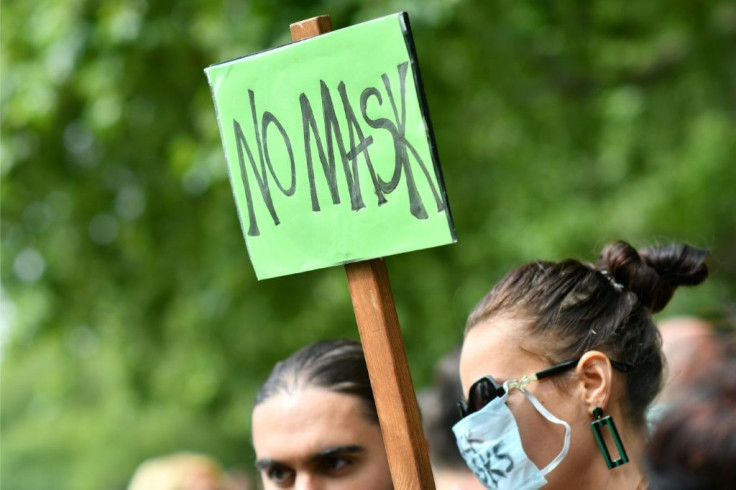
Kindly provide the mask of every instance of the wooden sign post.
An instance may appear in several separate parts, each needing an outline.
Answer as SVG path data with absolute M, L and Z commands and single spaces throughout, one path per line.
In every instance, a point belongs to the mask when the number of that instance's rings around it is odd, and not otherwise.
M 456 242 L 440 169 L 407 14 L 401 12 L 332 32 L 329 16 L 316 17 L 290 25 L 293 43 L 205 68 L 213 95 L 233 192 L 249 254 L 259 280 L 344 264 L 394 486 L 398 490 L 431 490 L 435 489 L 428 453 L 384 257 Z
M 353 304 L 373 390 L 392 478 L 396 489 L 435 489 L 429 458 L 427 442 L 424 436 L 419 412 L 411 378 L 386 266 L 382 258 L 345 265 Z
M 424 435 L 417 403 L 386 265 L 384 259 L 374 259 L 345 265 L 352 301 L 366 360 L 393 482 L 396 490 L 431 490 L 435 488 L 426 439 Z M 320 16 L 291 24 L 290 29 L 293 42 L 332 31 L 330 16 Z

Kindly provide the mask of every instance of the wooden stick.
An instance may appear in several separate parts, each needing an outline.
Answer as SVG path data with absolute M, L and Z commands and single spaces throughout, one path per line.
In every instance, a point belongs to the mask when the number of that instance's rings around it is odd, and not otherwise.
M 407 359 L 386 265 L 383 258 L 349 264 L 345 266 L 356 319 L 370 377 L 393 483 L 396 490 L 435 490 L 428 451 Z M 323 15 L 291 24 L 290 28 L 292 39 L 296 41 L 332 31 L 330 16 Z
M 293 41 L 297 41 L 319 35 L 328 32 L 332 31 L 330 15 L 322 15 L 291 24 L 290 27 L 291 36 Z
M 383 259 L 368 260 L 345 265 L 356 318 L 368 368 L 389 464 L 395 489 L 400 490 L 435 489 L 426 440 L 423 433 L 420 416 L 408 365 L 404 345 L 387 270 Z

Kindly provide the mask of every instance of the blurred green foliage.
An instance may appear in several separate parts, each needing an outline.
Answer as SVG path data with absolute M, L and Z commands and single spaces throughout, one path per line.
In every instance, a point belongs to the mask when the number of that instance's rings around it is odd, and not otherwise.
M 249 263 L 230 190 L 211 97 L 202 69 L 211 64 L 289 42 L 289 23 L 320 14 L 331 14 L 335 29 L 405 9 L 409 13 L 459 242 L 455 245 L 387 258 L 415 386 L 429 384 L 434 361 L 461 340 L 465 314 L 490 285 L 512 266 L 532 259 L 595 258 L 603 244 L 620 237 L 638 244 L 681 240 L 712 249 L 712 277 L 704 286 L 679 292 L 667 313 L 695 313 L 732 329 L 736 286 L 736 62 L 736 4 L 727 0 L 630 2 L 621 0 L 493 1 L 451 0 L 196 1 L 8 0 L 2 4 L 2 459 L 2 489 L 123 489 L 137 464 L 148 457 L 182 449 L 209 452 L 229 467 L 252 467 L 248 417 L 255 390 L 275 361 L 308 342 L 325 337 L 358 337 L 342 267 L 258 282 Z

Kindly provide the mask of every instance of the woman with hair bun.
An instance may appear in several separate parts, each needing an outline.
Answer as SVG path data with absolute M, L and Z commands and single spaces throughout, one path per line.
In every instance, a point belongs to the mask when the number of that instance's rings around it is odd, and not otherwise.
M 460 363 L 460 374 L 466 398 L 459 403 L 463 417 L 453 428 L 459 448 L 468 465 L 487 488 L 532 489 L 631 489 L 647 487 L 641 463 L 647 437 L 645 411 L 661 387 L 663 375 L 662 341 L 650 315 L 664 309 L 677 287 L 697 285 L 707 278 L 706 251 L 682 244 L 637 249 L 621 241 L 605 246 L 596 265 L 570 259 L 559 262 L 533 261 L 511 271 L 482 299 L 468 317 Z

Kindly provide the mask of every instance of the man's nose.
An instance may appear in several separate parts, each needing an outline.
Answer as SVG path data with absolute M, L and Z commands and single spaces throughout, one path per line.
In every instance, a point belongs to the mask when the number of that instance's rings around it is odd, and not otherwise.
M 327 490 L 327 486 L 323 478 L 313 474 L 309 473 L 301 473 L 297 475 L 294 490 Z

